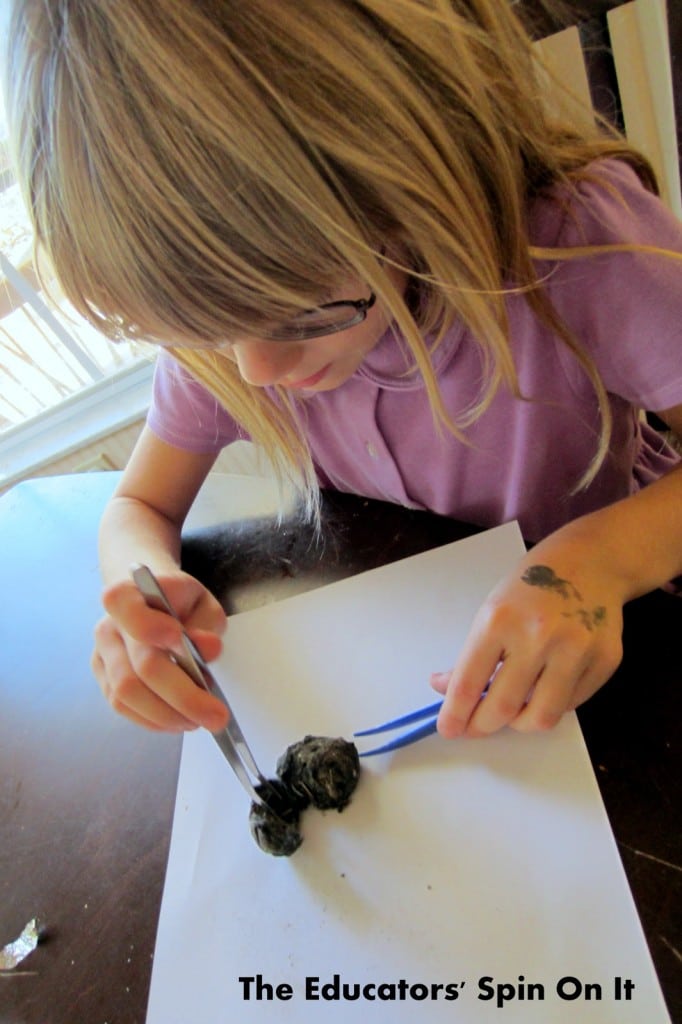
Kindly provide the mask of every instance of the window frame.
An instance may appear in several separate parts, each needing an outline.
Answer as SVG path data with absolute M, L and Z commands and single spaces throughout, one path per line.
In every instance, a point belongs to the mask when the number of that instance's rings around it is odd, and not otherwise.
M 0 489 L 5 489 L 20 480 L 39 472 L 51 463 L 103 438 L 144 418 L 149 407 L 154 364 L 152 359 L 143 359 L 85 388 L 56 405 L 5 431 L 0 437 Z

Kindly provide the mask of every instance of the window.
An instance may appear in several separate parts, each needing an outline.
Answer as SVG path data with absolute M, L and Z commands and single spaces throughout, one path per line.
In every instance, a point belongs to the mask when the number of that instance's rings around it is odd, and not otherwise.
M 32 233 L 28 215 L 10 166 L 5 113 L 0 96 L 0 486 L 50 460 L 142 416 L 148 402 L 151 365 L 145 347 L 129 343 L 111 343 L 85 321 L 65 302 L 58 309 L 42 294 L 32 263 Z

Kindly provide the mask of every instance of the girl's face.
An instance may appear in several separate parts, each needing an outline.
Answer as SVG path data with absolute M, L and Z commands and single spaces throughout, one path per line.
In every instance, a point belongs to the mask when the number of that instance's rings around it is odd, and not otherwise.
M 351 377 L 385 332 L 390 321 L 378 300 L 368 311 L 364 321 L 343 331 L 304 341 L 276 341 L 247 337 L 231 343 L 222 350 L 237 364 L 241 377 L 249 384 L 260 387 L 277 385 L 295 391 L 305 393 L 328 391 L 338 387 Z M 359 282 L 350 281 L 327 301 L 337 301 L 367 297 L 368 289 Z M 396 271 L 391 273 L 394 283 L 404 291 L 405 276 Z

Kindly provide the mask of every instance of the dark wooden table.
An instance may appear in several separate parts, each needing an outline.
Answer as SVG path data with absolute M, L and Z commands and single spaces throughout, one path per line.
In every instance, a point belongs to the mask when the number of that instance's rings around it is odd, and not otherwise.
M 92 625 L 100 613 L 95 530 L 116 475 L 112 473 L 42 479 L 18 485 L 0 500 L 0 948 L 17 936 L 30 918 L 38 917 L 45 926 L 44 942 L 14 971 L 0 976 L 0 1024 L 144 1024 L 154 944 L 172 821 L 180 748 L 178 738 L 147 734 L 117 718 L 106 706 L 89 672 Z M 682 1020 L 680 773 L 680 643 L 682 603 L 660 591 L 627 606 L 624 662 L 612 680 L 579 713 L 599 784 L 673 1020 Z M 184 544 L 184 563 L 215 591 L 230 614 L 460 538 L 475 528 L 394 506 L 341 495 L 325 496 L 323 543 L 315 547 L 308 532 L 289 520 L 276 530 L 270 515 L 235 518 L 229 494 L 225 503 L 225 524 L 189 531 Z

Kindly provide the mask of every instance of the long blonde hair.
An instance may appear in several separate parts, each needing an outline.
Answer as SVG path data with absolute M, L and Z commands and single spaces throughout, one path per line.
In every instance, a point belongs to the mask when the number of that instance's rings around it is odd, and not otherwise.
M 509 343 L 505 300 L 510 288 L 523 290 L 535 312 L 568 345 L 594 386 L 602 414 L 601 436 L 581 484 L 589 483 L 608 449 L 611 424 L 607 396 L 594 365 L 556 315 L 537 278 L 535 260 L 577 255 L 532 248 L 527 233 L 527 209 L 533 197 L 561 184 L 570 190 L 598 157 L 617 156 L 633 165 L 648 188 L 657 189 L 651 167 L 620 138 L 595 127 L 593 134 L 556 122 L 546 113 L 530 38 L 505 0 L 251 0 L 15 0 L 9 67 L 8 103 L 19 171 L 37 238 L 70 302 L 106 335 L 160 339 L 229 411 L 284 475 L 296 480 L 314 508 L 316 487 L 309 450 L 292 399 L 249 386 L 216 344 L 315 305 L 343 276 L 358 275 L 377 294 L 404 337 L 425 382 L 436 426 L 458 433 L 485 410 L 501 383 L 520 395 Z M 454 414 L 443 406 L 430 358 L 456 317 L 471 330 L 482 352 L 485 377 L 477 405 Z M 399 253 L 420 299 L 413 307 L 389 280 L 387 253 Z

